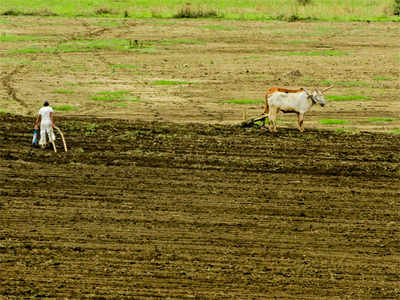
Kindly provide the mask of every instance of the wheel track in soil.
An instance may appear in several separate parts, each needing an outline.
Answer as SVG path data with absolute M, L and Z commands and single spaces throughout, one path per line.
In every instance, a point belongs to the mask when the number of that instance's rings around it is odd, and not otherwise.
M 12 85 L 13 77 L 20 73 L 25 66 L 23 65 L 18 65 L 15 69 L 1 77 L 2 84 L 6 90 L 7 94 L 15 101 L 25 108 L 29 107 L 25 102 L 25 101 L 17 96 L 17 89 Z M 83 21 L 82 24 L 88 30 L 82 33 L 74 33 L 69 36 L 65 36 L 64 39 L 58 42 L 57 46 L 65 41 L 83 39 L 87 38 L 91 38 L 99 36 L 110 29 L 107 28 L 102 28 L 95 30 L 90 29 L 90 25 L 87 22 Z M 57 51 L 51 53 L 55 55 L 59 58 L 59 60 L 65 63 L 67 60 L 63 58 L 61 54 Z M 96 56 L 100 58 L 100 59 L 104 64 L 111 65 L 106 59 L 99 54 L 95 53 Z
M 73 33 L 69 35 L 63 35 L 64 38 L 57 43 L 57 46 L 61 44 L 62 43 L 69 41 L 92 38 L 94 37 L 101 36 L 101 35 L 109 30 L 108 28 L 101 28 L 94 30 L 91 29 L 90 24 L 89 24 L 85 21 L 81 21 L 81 25 L 86 28 L 86 31 L 78 33 Z M 63 58 L 60 52 L 56 51 L 52 53 L 57 56 L 60 60 L 61 61 L 65 63 L 67 60 Z M 95 53 L 96 56 L 99 55 L 96 51 Z M 104 59 L 104 63 L 108 63 L 105 61 Z
M 17 89 L 13 86 L 12 81 L 13 83 L 13 77 L 22 71 L 21 70 L 26 66 L 22 65 L 19 65 L 12 71 L 2 77 L 1 80 L 2 83 L 7 92 L 8 96 L 25 108 L 27 107 L 27 105 L 24 100 L 23 100 L 17 96 Z

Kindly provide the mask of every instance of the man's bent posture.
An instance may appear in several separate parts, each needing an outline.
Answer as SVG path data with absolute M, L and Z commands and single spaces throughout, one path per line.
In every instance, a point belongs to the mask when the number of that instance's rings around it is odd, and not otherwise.
M 35 125 L 35 129 L 37 130 L 39 126 L 39 121 L 40 123 L 40 136 L 39 145 L 43 148 L 45 148 L 47 144 L 47 135 L 50 143 L 54 142 L 55 138 L 55 136 L 53 131 L 54 125 L 55 127 L 53 116 L 53 110 L 49 105 L 48 101 L 45 101 L 42 108 L 39 111 L 36 121 Z

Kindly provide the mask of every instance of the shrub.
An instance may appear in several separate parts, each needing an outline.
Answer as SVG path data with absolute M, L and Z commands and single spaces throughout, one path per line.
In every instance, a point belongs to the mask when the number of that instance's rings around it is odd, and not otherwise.
M 57 16 L 57 14 L 47 9 L 40 9 L 42 10 L 31 11 L 27 11 L 9 10 L 5 11 L 0 15 L 9 16 Z
M 186 6 L 181 8 L 173 17 L 176 18 L 207 18 L 218 17 L 218 13 L 214 10 L 204 10 L 200 8 L 193 9 L 190 5 L 186 5 Z
M 99 7 L 101 8 L 96 9 L 95 14 L 98 15 L 112 15 L 113 13 L 114 12 L 110 9 L 106 7 Z
M 304 6 L 312 3 L 312 0 L 297 0 L 297 2 L 299 5 L 303 5 Z
M 394 3 L 393 14 L 397 16 L 400 16 L 400 0 L 394 0 Z

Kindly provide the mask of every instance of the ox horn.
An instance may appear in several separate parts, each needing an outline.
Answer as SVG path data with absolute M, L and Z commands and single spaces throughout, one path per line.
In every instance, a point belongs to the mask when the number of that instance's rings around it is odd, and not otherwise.
M 330 86 L 322 90 L 322 93 L 326 92 L 328 90 L 334 87 L 333 85 Z
M 316 87 L 314 87 L 315 91 L 320 94 L 322 94 L 322 92 Z

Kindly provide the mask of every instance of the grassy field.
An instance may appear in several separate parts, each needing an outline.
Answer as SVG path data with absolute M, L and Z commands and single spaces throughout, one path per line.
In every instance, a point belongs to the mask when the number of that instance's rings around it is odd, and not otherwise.
M 11 15 L 27 14 L 40 15 L 77 16 L 119 16 L 140 18 L 147 17 L 170 18 L 176 16 L 190 16 L 217 17 L 227 19 L 254 20 L 285 20 L 294 21 L 303 19 L 310 20 L 334 20 L 338 21 L 373 20 L 399 20 L 399 16 L 394 16 L 394 0 L 348 0 L 344 1 L 326 0 L 315 0 L 307 1 L 291 0 L 285 1 L 271 0 L 267 1 L 261 0 L 232 0 L 214 1 L 194 0 L 190 1 L 178 0 L 161 1 L 157 0 L 139 1 L 128 0 L 124 1 L 96 0 L 71 1 L 67 0 L 56 1 L 46 0 L 31 1 L 15 0 L 9 0 L 0 2 L 0 13 Z

